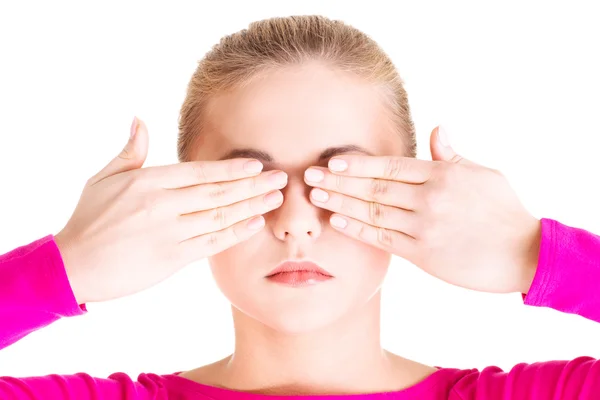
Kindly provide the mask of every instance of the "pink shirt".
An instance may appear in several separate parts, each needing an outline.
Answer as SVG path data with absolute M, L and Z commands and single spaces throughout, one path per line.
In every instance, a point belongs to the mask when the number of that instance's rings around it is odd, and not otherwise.
M 451 399 L 455 400 L 480 399 L 600 399 L 600 362 L 590 357 L 579 357 L 569 361 L 554 361 L 529 364 L 521 363 L 506 372 L 495 366 L 489 366 L 482 370 L 441 368 L 414 386 L 397 392 L 344 396 L 269 396 L 243 393 L 199 384 L 174 374 L 160 375 L 145 372 L 134 379 L 123 373 L 115 373 L 106 378 L 96 378 L 84 373 L 20 378 L 0 376 L 0 399 L 56 399 L 119 399 L 136 400 L 156 399 L 271 400 L 301 398 L 305 400 L 366 400 Z M 67 278 L 61 256 L 51 235 L 0 256 L 0 349 L 61 318 L 80 315 L 86 312 L 85 306 L 77 304 Z M 577 314 L 600 323 L 600 237 L 580 229 L 569 227 L 551 219 L 543 219 L 539 263 L 533 283 L 527 295 L 523 295 L 524 305 L 550 307 L 563 312 Z

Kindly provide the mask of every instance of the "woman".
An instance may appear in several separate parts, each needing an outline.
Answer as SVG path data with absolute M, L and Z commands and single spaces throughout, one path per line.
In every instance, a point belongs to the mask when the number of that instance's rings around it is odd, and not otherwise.
M 483 291 L 524 293 L 525 304 L 552 307 L 600 321 L 600 309 L 595 288 L 600 279 L 600 265 L 592 256 L 600 252 L 600 237 L 547 219 L 538 221 L 524 209 L 501 174 L 458 157 L 437 128 L 431 138 L 432 162 L 416 160 L 414 129 L 403 84 L 392 63 L 376 44 L 354 28 L 320 17 L 291 17 L 261 21 L 220 41 L 202 61 L 191 80 L 180 117 L 179 165 L 141 169 L 147 150 L 147 131 L 142 121 L 134 120 L 130 141 L 123 152 L 87 183 L 74 214 L 62 231 L 5 254 L 0 260 L 1 345 L 7 345 L 61 317 L 84 314 L 85 303 L 118 298 L 153 286 L 193 260 L 208 257 L 215 281 L 232 304 L 236 340 L 233 355 L 194 370 L 166 375 L 142 374 L 135 380 L 119 372 L 104 380 L 85 375 L 0 379 L 0 398 L 110 399 L 273 399 L 275 395 L 302 395 L 306 399 L 336 398 L 369 399 L 386 397 L 398 399 L 591 398 L 600 392 L 600 364 L 590 357 L 517 366 L 507 373 L 496 367 L 466 370 L 427 366 L 383 350 L 379 340 L 380 289 L 392 255 L 402 256 L 429 273 L 452 284 Z

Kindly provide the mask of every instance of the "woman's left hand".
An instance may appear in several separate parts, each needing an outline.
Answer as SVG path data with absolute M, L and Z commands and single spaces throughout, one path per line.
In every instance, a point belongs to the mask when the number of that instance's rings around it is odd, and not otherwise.
M 305 182 L 313 188 L 310 196 L 313 204 L 333 212 L 330 222 L 338 231 L 406 259 L 430 274 L 452 284 L 474 290 L 498 293 L 527 292 L 535 275 L 540 245 L 541 223 L 525 209 L 503 175 L 498 171 L 478 165 L 459 156 L 442 141 L 444 136 L 436 129 L 432 132 L 431 143 L 432 161 L 403 157 L 383 156 L 377 157 L 357 155 L 336 156 L 329 161 L 328 168 L 312 167 L 305 172 Z

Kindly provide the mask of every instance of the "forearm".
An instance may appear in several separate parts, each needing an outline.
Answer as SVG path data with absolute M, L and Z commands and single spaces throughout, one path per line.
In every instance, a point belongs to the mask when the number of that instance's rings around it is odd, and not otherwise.
M 72 291 L 64 267 L 61 256 L 52 236 L 48 235 L 27 245 L 20 247 L 0 256 L 0 348 L 4 348 L 32 332 L 49 324 L 62 317 L 67 316 L 81 315 L 86 311 L 84 306 L 78 306 Z

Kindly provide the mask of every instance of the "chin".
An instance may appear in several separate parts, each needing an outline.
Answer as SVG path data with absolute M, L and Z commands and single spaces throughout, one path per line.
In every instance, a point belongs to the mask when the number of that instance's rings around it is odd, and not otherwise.
M 341 310 L 336 310 L 329 307 L 310 308 L 306 307 L 298 307 L 275 312 L 271 311 L 257 313 L 255 316 L 249 315 L 261 323 L 278 332 L 291 335 L 304 334 L 320 330 L 334 323 L 342 317 L 345 313 Z
M 258 323 L 278 332 L 292 335 L 313 332 L 327 327 L 352 311 L 356 299 L 350 298 L 342 292 L 331 287 L 327 290 L 316 290 L 276 288 L 269 290 L 267 286 L 260 289 L 246 292 L 237 291 L 225 294 L 234 308 L 234 319 L 238 319 L 243 325 Z

